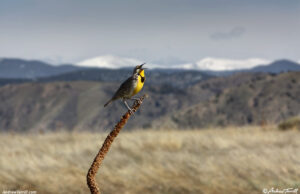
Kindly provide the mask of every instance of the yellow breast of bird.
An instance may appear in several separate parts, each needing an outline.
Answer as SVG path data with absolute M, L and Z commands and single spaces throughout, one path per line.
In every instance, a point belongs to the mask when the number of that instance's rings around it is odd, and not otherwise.
M 144 70 L 142 70 L 139 75 L 138 78 L 138 80 L 135 88 L 132 94 L 132 96 L 136 95 L 139 91 L 140 92 L 143 87 L 145 80 Z

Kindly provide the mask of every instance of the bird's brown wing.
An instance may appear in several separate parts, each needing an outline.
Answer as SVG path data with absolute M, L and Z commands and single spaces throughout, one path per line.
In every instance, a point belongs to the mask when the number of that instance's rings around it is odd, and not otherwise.
M 137 79 L 136 76 L 132 76 L 127 79 L 127 80 L 123 82 L 112 98 L 112 100 L 114 100 L 124 97 L 129 97 L 132 91 L 134 84 L 135 83 Z

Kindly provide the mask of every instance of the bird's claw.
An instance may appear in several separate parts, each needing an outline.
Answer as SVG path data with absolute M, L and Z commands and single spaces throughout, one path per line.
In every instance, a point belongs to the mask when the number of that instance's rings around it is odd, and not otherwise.
M 140 99 L 135 99 L 135 104 L 141 104 L 142 102 L 142 100 Z
M 130 114 L 130 115 L 134 115 L 134 111 L 132 109 L 128 109 L 128 110 Z

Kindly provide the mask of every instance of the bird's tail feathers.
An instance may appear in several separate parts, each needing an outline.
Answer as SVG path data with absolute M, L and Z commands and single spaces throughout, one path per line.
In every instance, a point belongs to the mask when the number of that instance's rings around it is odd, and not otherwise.
M 104 104 L 104 108 L 105 107 L 110 104 L 113 100 L 111 99 L 106 103 Z

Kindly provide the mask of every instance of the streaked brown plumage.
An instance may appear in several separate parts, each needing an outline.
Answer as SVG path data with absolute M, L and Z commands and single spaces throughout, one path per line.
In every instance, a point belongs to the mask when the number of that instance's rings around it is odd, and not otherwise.
M 142 68 L 145 63 L 144 64 L 136 66 L 133 71 L 133 73 L 131 77 L 130 77 L 125 81 L 124 81 L 118 89 L 113 96 L 104 106 L 105 107 L 115 100 L 122 99 L 122 100 L 128 109 L 131 111 L 131 110 L 126 101 L 128 99 L 134 99 L 136 98 L 131 98 L 140 91 L 143 87 L 145 80 L 145 78 L 144 69 Z

